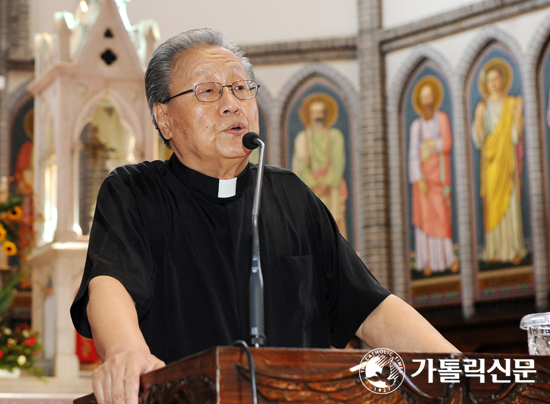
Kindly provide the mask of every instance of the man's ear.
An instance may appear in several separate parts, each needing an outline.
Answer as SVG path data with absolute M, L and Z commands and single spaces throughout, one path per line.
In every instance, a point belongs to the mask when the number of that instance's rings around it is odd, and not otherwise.
M 169 123 L 168 114 L 168 104 L 154 103 L 153 106 L 153 114 L 157 123 L 157 125 L 163 136 L 167 140 L 172 138 L 171 128 Z

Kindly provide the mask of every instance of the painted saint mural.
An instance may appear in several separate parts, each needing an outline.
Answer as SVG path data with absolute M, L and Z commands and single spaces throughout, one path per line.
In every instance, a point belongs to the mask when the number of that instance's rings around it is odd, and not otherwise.
M 550 201 L 550 130 L 550 42 L 544 51 L 541 62 L 538 78 L 538 87 L 540 90 L 540 99 L 542 122 L 541 128 L 544 135 L 542 144 L 544 145 L 544 168 L 546 172 L 546 196 L 548 201 Z
M 530 263 L 530 256 L 526 241 L 529 231 L 529 227 L 526 215 L 528 211 L 528 195 L 525 175 L 523 100 L 520 73 L 516 62 L 503 47 L 496 46 L 483 53 L 473 70 L 473 75 L 470 81 L 470 103 L 471 141 L 473 153 L 474 192 L 476 196 L 476 206 L 479 270 L 487 270 L 525 265 Z
M 15 187 L 11 192 L 22 195 L 31 195 L 33 188 L 33 149 L 34 127 L 34 102 L 29 100 L 17 113 L 14 119 L 11 133 L 10 174 L 15 180 Z
M 426 61 L 413 73 L 403 94 L 402 114 L 405 164 L 406 174 L 408 232 L 411 282 L 410 287 L 411 303 L 417 307 L 456 302 L 460 300 L 461 286 L 459 271 L 458 241 L 456 217 L 453 213 L 455 208 L 453 187 L 454 179 L 454 169 L 452 159 L 453 142 L 451 98 L 447 79 L 438 67 L 430 61 Z
M 34 101 L 30 100 L 22 106 L 20 110 L 16 113 L 11 130 L 10 145 L 11 149 L 10 156 L 10 176 L 14 179 L 10 189 L 11 193 L 22 197 L 22 217 L 20 223 L 20 233 L 19 248 L 23 251 L 28 251 L 32 245 L 33 237 L 33 222 L 34 218 L 33 205 L 33 180 L 34 126 Z M 17 258 L 13 257 L 13 261 L 17 261 Z
M 524 241 L 520 197 L 521 182 L 520 175 L 522 169 L 523 115 L 523 100 L 521 96 L 513 96 L 508 94 L 513 78 L 512 68 L 506 60 L 494 57 L 484 64 L 479 74 L 478 85 L 483 98 L 477 103 L 472 130 L 472 138 L 474 145 L 480 152 L 480 194 L 483 204 L 483 222 L 485 242 L 482 258 L 486 262 L 508 261 L 517 266 L 527 253 Z
M 295 96 L 291 102 L 287 120 L 288 160 L 290 167 L 313 191 L 325 204 L 331 212 L 341 233 L 349 242 L 353 244 L 352 203 L 349 190 L 351 182 L 350 121 L 346 105 L 340 95 L 331 84 L 323 80 L 315 80 Z
M 444 94 L 443 85 L 435 75 L 427 75 L 418 80 L 414 87 L 412 95 L 412 104 L 418 116 L 410 125 L 408 158 L 409 180 L 412 186 L 412 222 L 414 229 L 415 259 L 415 268 L 428 276 L 435 272 L 441 272 L 448 268 L 453 272 L 459 272 L 459 263 L 453 247 L 451 220 L 452 212 L 451 189 L 452 189 L 451 166 L 452 133 L 448 114 L 440 109 Z
M 335 219 L 341 233 L 345 237 L 347 236 L 345 218 L 345 204 L 348 194 L 346 182 L 343 176 L 345 165 L 344 136 L 340 130 L 332 126 L 338 114 L 338 106 L 334 98 L 325 93 L 313 93 L 301 100 L 300 117 L 305 128 L 298 133 L 294 141 L 294 155 L 292 161 L 292 169 L 313 191 L 327 206 Z
M 472 68 L 466 89 L 470 128 L 471 160 L 472 166 L 478 270 L 477 279 L 477 299 L 491 299 L 498 296 L 526 295 L 532 293 L 534 282 L 531 248 L 531 232 L 529 220 L 529 195 L 524 148 L 524 111 L 521 74 L 518 62 L 504 46 L 497 43 L 487 48 L 480 55 Z

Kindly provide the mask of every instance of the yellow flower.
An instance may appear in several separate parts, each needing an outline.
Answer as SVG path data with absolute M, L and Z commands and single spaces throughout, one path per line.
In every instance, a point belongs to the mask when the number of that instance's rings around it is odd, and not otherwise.
M 9 241 L 5 241 L 2 245 L 3 250 L 6 255 L 9 256 L 13 256 L 17 254 L 17 247 L 14 242 Z
M 14 207 L 8 211 L 7 215 L 9 220 L 17 221 L 21 219 L 22 217 L 22 210 L 20 206 L 16 206 Z
M 7 233 L 7 232 L 3 225 L 1 223 L 0 225 L 0 242 L 4 241 L 6 237 Z

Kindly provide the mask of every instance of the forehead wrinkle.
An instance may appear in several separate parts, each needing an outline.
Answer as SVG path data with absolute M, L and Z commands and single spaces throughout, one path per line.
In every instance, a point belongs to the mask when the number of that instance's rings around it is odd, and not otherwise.
M 200 74 L 207 73 L 205 74 L 211 73 L 212 70 L 204 66 L 200 66 L 192 71 L 191 73 L 190 71 L 190 76 L 193 77 Z
M 191 71 L 189 74 L 190 77 L 194 77 L 198 75 L 205 74 L 212 74 L 217 73 L 217 69 L 216 68 L 212 68 L 209 66 L 198 66 L 198 67 Z M 225 65 L 229 67 L 232 71 L 236 73 L 240 73 L 244 71 L 244 69 L 240 63 L 236 62 L 225 62 Z
M 195 86 L 199 82 L 206 82 L 219 81 L 218 77 L 220 73 L 220 63 L 224 65 L 221 71 L 223 75 L 223 69 L 229 69 L 230 73 L 244 74 L 244 79 L 248 79 L 248 76 L 241 61 L 232 53 L 222 52 L 222 55 L 217 52 L 211 53 L 218 49 L 207 47 L 198 49 L 192 48 L 179 55 L 179 60 L 176 62 L 172 72 L 171 85 L 178 76 L 185 81 L 191 81 Z M 197 52 L 202 54 L 197 58 Z M 219 49 L 223 52 L 223 47 Z M 202 80 L 200 76 L 205 76 Z

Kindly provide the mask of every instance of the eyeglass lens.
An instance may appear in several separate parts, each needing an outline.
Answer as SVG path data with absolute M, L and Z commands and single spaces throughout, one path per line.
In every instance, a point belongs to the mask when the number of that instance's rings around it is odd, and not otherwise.
M 220 83 L 210 82 L 208 83 L 203 83 L 196 86 L 195 91 L 196 96 L 200 101 L 209 102 L 215 101 L 221 98 L 223 86 Z M 255 97 L 258 89 L 258 86 L 256 82 L 251 80 L 240 80 L 232 84 L 231 87 L 233 94 L 238 98 L 243 100 L 250 99 Z

